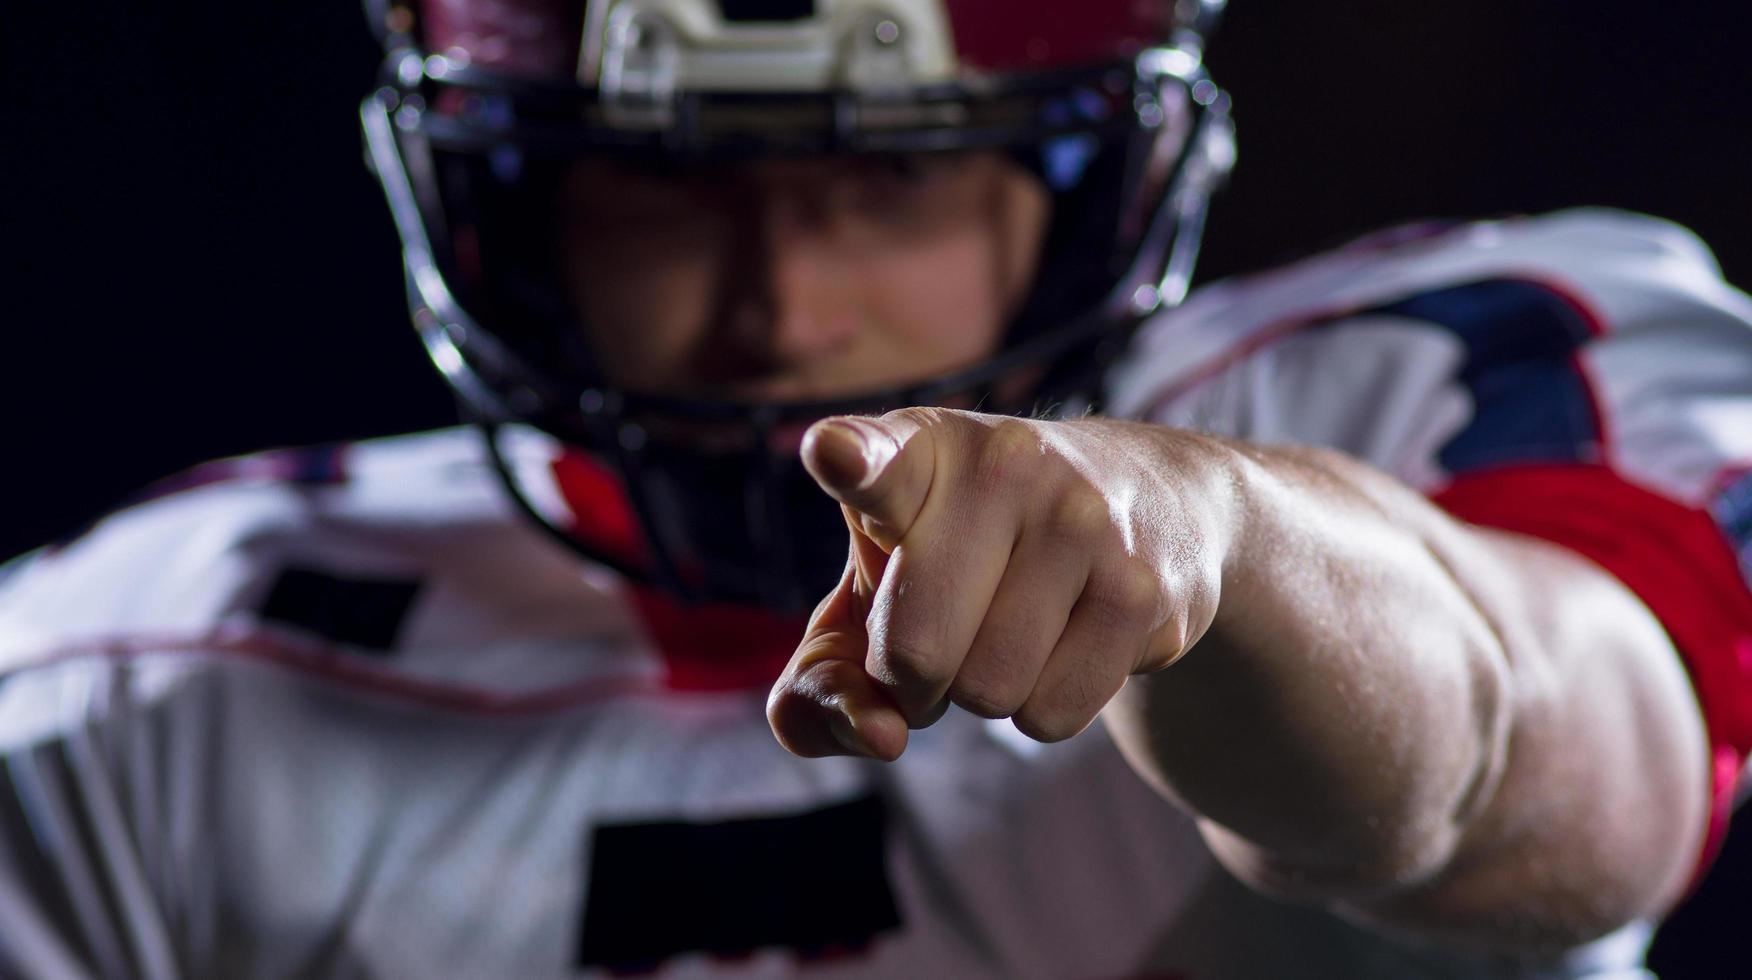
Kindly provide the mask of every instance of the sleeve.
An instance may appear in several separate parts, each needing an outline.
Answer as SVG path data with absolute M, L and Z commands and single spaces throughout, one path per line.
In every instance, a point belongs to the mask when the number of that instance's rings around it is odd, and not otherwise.
M 1752 741 L 1752 300 L 1725 283 L 1710 253 L 1688 232 L 1655 219 L 1601 212 L 1535 221 L 1420 283 L 1414 269 L 1392 268 L 1385 279 L 1417 284 L 1334 315 L 1304 318 L 1282 336 L 1158 405 L 1157 420 L 1264 442 L 1318 444 L 1343 450 L 1403 479 L 1460 520 L 1535 536 L 1571 548 L 1622 580 L 1661 621 L 1686 665 L 1704 716 L 1712 749 L 1714 805 L 1704 867 L 1719 846 Z
M 50 980 L 89 978 L 170 978 L 176 975 L 173 947 L 114 776 L 117 749 L 100 721 L 107 683 L 77 665 L 0 674 L 0 924 L 0 976 Z
M 1752 468 L 1752 329 L 1747 312 L 1715 307 L 1676 292 L 1644 296 L 1644 307 L 1598 305 L 1598 297 L 1555 293 L 1592 332 L 1579 340 L 1562 372 L 1556 356 L 1543 380 L 1513 378 L 1524 367 L 1510 360 L 1478 369 L 1475 413 L 1445 448 L 1446 481 L 1433 489 L 1432 500 L 1460 519 L 1535 536 L 1572 549 L 1621 579 L 1660 620 L 1685 661 L 1706 722 L 1712 752 L 1713 798 L 1704 866 L 1720 847 L 1752 741 Z M 1512 428 L 1549 429 L 1517 450 Z

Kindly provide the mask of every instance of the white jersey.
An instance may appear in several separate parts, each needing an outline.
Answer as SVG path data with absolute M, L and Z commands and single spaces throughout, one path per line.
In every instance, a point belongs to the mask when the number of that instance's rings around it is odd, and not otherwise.
M 957 711 L 915 736 L 899 763 L 794 759 L 776 745 L 762 715 L 765 693 L 788 649 L 740 641 L 771 625 L 718 610 L 701 619 L 580 562 L 526 524 L 508 503 L 473 431 L 456 430 L 345 447 L 254 456 L 194 476 L 189 487 L 110 516 L 76 541 L 16 563 L 0 587 L 0 975 L 49 978 L 565 978 L 618 975 L 763 977 L 1272 978 L 1638 978 L 1647 923 L 1539 965 L 1473 958 L 1376 935 L 1321 911 L 1274 903 L 1239 886 L 1208 855 L 1190 819 L 1143 786 L 1099 727 L 1050 747 Z M 1752 491 L 1735 465 L 1752 457 L 1752 302 L 1723 285 L 1707 254 L 1680 229 L 1628 215 L 1580 212 L 1357 246 L 1274 273 L 1215 285 L 1151 324 L 1115 377 L 1112 412 L 1259 440 L 1335 445 L 1398 475 L 1464 516 L 1562 539 L 1619 571 L 1538 499 L 1540 486 L 1611 511 L 1583 529 L 1607 540 L 1633 505 L 1647 508 L 1620 548 L 1643 557 L 1635 532 L 1698 533 L 1687 561 L 1658 566 L 1669 592 L 1631 580 L 1688 655 L 1725 771 L 1742 758 L 1749 685 L 1715 647 L 1752 638 L 1752 603 L 1728 542 L 1752 536 Z

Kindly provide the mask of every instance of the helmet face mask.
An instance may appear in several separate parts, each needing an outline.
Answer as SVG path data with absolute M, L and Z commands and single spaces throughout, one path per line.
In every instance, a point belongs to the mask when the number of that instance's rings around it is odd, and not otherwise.
M 797 11 L 819 7 L 823 23 L 850 25 L 812 60 L 770 24 L 724 26 L 728 47 L 702 54 L 678 40 L 674 18 L 721 0 L 594 0 L 573 13 L 587 25 L 578 64 L 594 63 L 594 86 L 532 66 L 563 64 L 549 37 L 527 36 L 528 58 L 477 56 L 517 45 L 451 31 L 476 45 L 426 53 L 434 29 L 404 7 L 388 9 L 386 84 L 362 106 L 368 148 L 402 235 L 413 318 L 435 361 L 486 435 L 516 501 L 558 538 L 592 558 L 683 597 L 807 610 L 844 564 L 844 521 L 795 460 L 802 426 L 824 416 L 929 404 L 1036 415 L 1093 406 L 1103 370 L 1142 319 L 1185 292 L 1208 196 L 1233 159 L 1225 98 L 1201 71 L 1196 35 L 1183 31 L 1125 57 L 1002 73 L 944 70 L 956 53 L 945 36 L 911 54 L 898 42 L 987 0 L 873 4 L 800 0 Z M 1038 181 L 1052 203 L 1034 279 L 991 357 L 958 370 L 825 400 L 777 402 L 710 392 L 632 390 L 610 375 L 589 338 L 636 324 L 581 323 L 555 219 L 568 177 L 596 162 L 685 181 L 690 174 L 729 174 L 768 160 L 832 160 L 903 168 L 968 153 L 999 153 Z M 622 487 L 638 524 L 632 548 L 606 546 L 553 500 L 551 474 L 520 464 L 511 427 L 533 427 L 605 468 Z M 434 22 L 471 10 L 521 5 L 431 0 L 422 15 Z M 774 0 L 749 0 L 720 7 L 773 12 Z M 528 1 L 523 5 L 563 18 L 565 3 Z

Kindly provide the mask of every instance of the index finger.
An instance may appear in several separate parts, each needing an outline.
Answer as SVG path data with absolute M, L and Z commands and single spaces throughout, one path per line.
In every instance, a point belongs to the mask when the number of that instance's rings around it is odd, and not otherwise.
M 935 438 L 928 423 L 933 418 L 929 410 L 910 409 L 893 412 L 880 418 L 842 416 L 819 421 L 806 432 L 801 451 L 803 463 L 820 487 L 857 515 L 860 529 L 887 551 L 892 551 L 905 536 L 922 511 L 935 475 Z

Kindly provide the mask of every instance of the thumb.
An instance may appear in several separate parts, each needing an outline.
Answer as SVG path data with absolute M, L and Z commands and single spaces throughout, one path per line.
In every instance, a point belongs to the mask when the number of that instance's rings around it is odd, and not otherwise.
M 825 491 L 861 517 L 861 529 L 886 551 L 892 551 L 911 528 L 923 510 L 935 470 L 934 436 L 929 423 L 930 415 L 920 410 L 900 410 L 878 418 L 843 416 L 818 421 L 806 432 L 801 451 L 804 466 Z
M 818 606 L 801 643 L 770 694 L 766 707 L 769 724 L 782 747 L 805 758 L 851 754 L 893 761 L 904 751 L 908 737 L 907 721 L 864 669 L 868 643 L 864 622 L 868 596 L 860 594 L 859 576 L 853 559 L 835 589 Z

